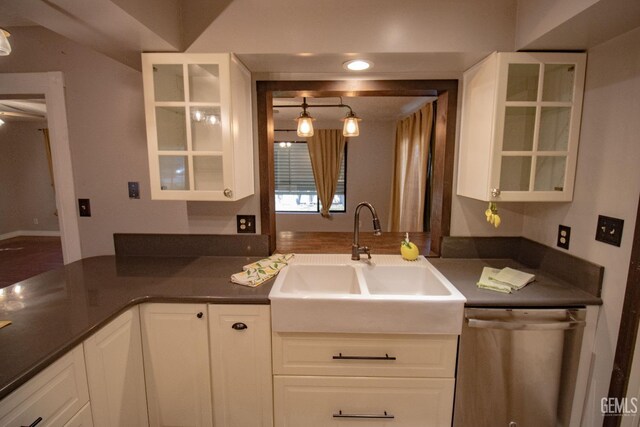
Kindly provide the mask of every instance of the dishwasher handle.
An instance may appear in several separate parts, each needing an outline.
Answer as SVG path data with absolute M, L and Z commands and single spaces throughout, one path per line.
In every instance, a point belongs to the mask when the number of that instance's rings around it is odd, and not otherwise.
M 525 322 L 509 320 L 499 320 L 495 319 L 491 320 L 487 320 L 468 317 L 466 319 L 469 327 L 487 329 L 518 330 L 563 330 L 574 329 L 584 326 L 586 322 L 582 320 L 578 320 L 569 314 L 569 319 L 565 321 L 531 322 Z

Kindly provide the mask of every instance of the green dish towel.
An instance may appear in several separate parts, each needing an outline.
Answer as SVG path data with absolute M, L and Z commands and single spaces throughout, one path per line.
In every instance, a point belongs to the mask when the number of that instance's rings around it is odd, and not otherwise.
M 536 279 L 533 274 L 526 273 L 513 269 L 507 267 L 502 269 L 498 269 L 489 267 L 484 267 L 480 279 L 477 283 L 478 288 L 491 290 L 504 293 L 511 293 L 522 288 Z
M 512 293 L 512 288 L 509 284 L 495 280 L 493 277 L 498 274 L 502 270 L 498 269 L 489 267 L 484 267 L 479 281 L 477 283 L 478 288 L 490 290 L 505 293 Z

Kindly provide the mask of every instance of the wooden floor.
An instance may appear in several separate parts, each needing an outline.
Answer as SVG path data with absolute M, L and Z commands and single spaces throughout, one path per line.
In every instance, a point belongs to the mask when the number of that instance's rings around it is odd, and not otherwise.
M 61 241 L 59 237 L 17 237 L 0 241 L 0 288 L 8 286 L 44 272 L 63 266 L 63 262 Z

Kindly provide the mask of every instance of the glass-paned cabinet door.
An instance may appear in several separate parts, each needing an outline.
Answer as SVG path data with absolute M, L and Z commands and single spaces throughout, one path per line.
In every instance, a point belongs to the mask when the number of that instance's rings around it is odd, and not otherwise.
M 499 83 L 498 116 L 498 122 L 503 127 L 497 132 L 499 152 L 495 154 L 500 171 L 493 176 L 497 178 L 496 191 L 491 192 L 500 195 L 502 200 L 570 200 L 573 195 L 567 193 L 567 184 L 572 189 L 577 147 L 584 72 L 584 55 L 573 56 L 574 61 L 568 60 L 571 54 L 516 54 L 502 54 L 500 68 L 503 78 Z M 576 73 L 577 67 L 582 67 L 579 82 Z
M 225 157 L 230 157 L 230 143 L 225 143 L 228 133 L 229 88 L 228 55 L 210 55 L 207 60 L 201 62 L 202 56 L 182 54 L 145 54 L 143 58 L 143 76 L 145 83 L 145 105 L 147 113 L 151 180 L 152 184 L 152 197 L 160 199 L 195 200 L 221 200 L 231 194 L 227 182 Z

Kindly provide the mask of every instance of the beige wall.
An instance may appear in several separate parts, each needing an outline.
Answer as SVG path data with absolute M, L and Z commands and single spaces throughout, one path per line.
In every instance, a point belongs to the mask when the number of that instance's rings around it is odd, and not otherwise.
M 602 297 L 604 302 L 599 319 L 596 339 L 595 376 L 589 395 L 591 400 L 587 404 L 589 418 L 582 424 L 586 427 L 603 425 L 598 400 L 607 395 L 617 338 L 629 264 L 640 188 L 640 27 L 611 41 L 598 46 L 589 51 L 579 153 L 573 203 L 563 204 L 527 204 L 522 235 L 550 246 L 555 246 L 558 223 L 572 227 L 570 253 L 604 266 L 605 270 Z M 624 219 L 625 223 L 621 248 L 594 241 L 597 218 L 600 214 Z
M 347 211 L 343 213 L 333 213 L 331 219 L 324 218 L 319 214 L 302 213 L 298 214 L 276 214 L 276 228 L 280 231 L 339 231 L 348 232 L 353 231 L 354 210 L 359 202 L 368 201 L 375 207 L 384 230 L 388 230 L 388 223 L 393 156 L 393 150 L 395 135 L 395 121 L 373 121 L 369 120 L 361 122 L 360 129 L 360 136 L 351 139 L 348 143 L 347 168 Z M 373 230 L 372 222 L 369 213 L 363 212 L 361 218 L 362 230 Z M 316 128 L 327 128 L 331 127 L 320 124 Z
M 514 44 L 516 3 L 511 0 L 442 1 L 438 0 L 404 0 L 401 5 L 383 0 L 352 1 L 334 0 L 315 1 L 311 0 L 234 0 L 187 50 L 191 52 L 207 52 L 230 51 L 238 53 L 294 53 L 439 52 L 490 52 L 496 50 L 512 50 Z
M 51 182 L 47 157 L 42 133 L 37 129 L 46 127 L 46 121 L 8 121 L 0 129 L 0 235 L 20 231 L 59 231 L 58 219 L 55 215 L 56 209 L 55 197 Z
M 113 253 L 113 232 L 165 233 L 235 233 L 235 213 L 259 215 L 259 197 L 253 196 L 234 203 L 151 201 L 150 193 L 141 73 L 40 27 L 17 27 L 12 29 L 12 54 L 0 61 L 0 72 L 29 72 L 62 71 L 65 79 L 69 135 L 75 183 L 76 197 L 91 199 L 92 218 L 79 218 L 79 224 L 83 257 Z M 128 199 L 127 181 L 140 181 L 141 200 Z

